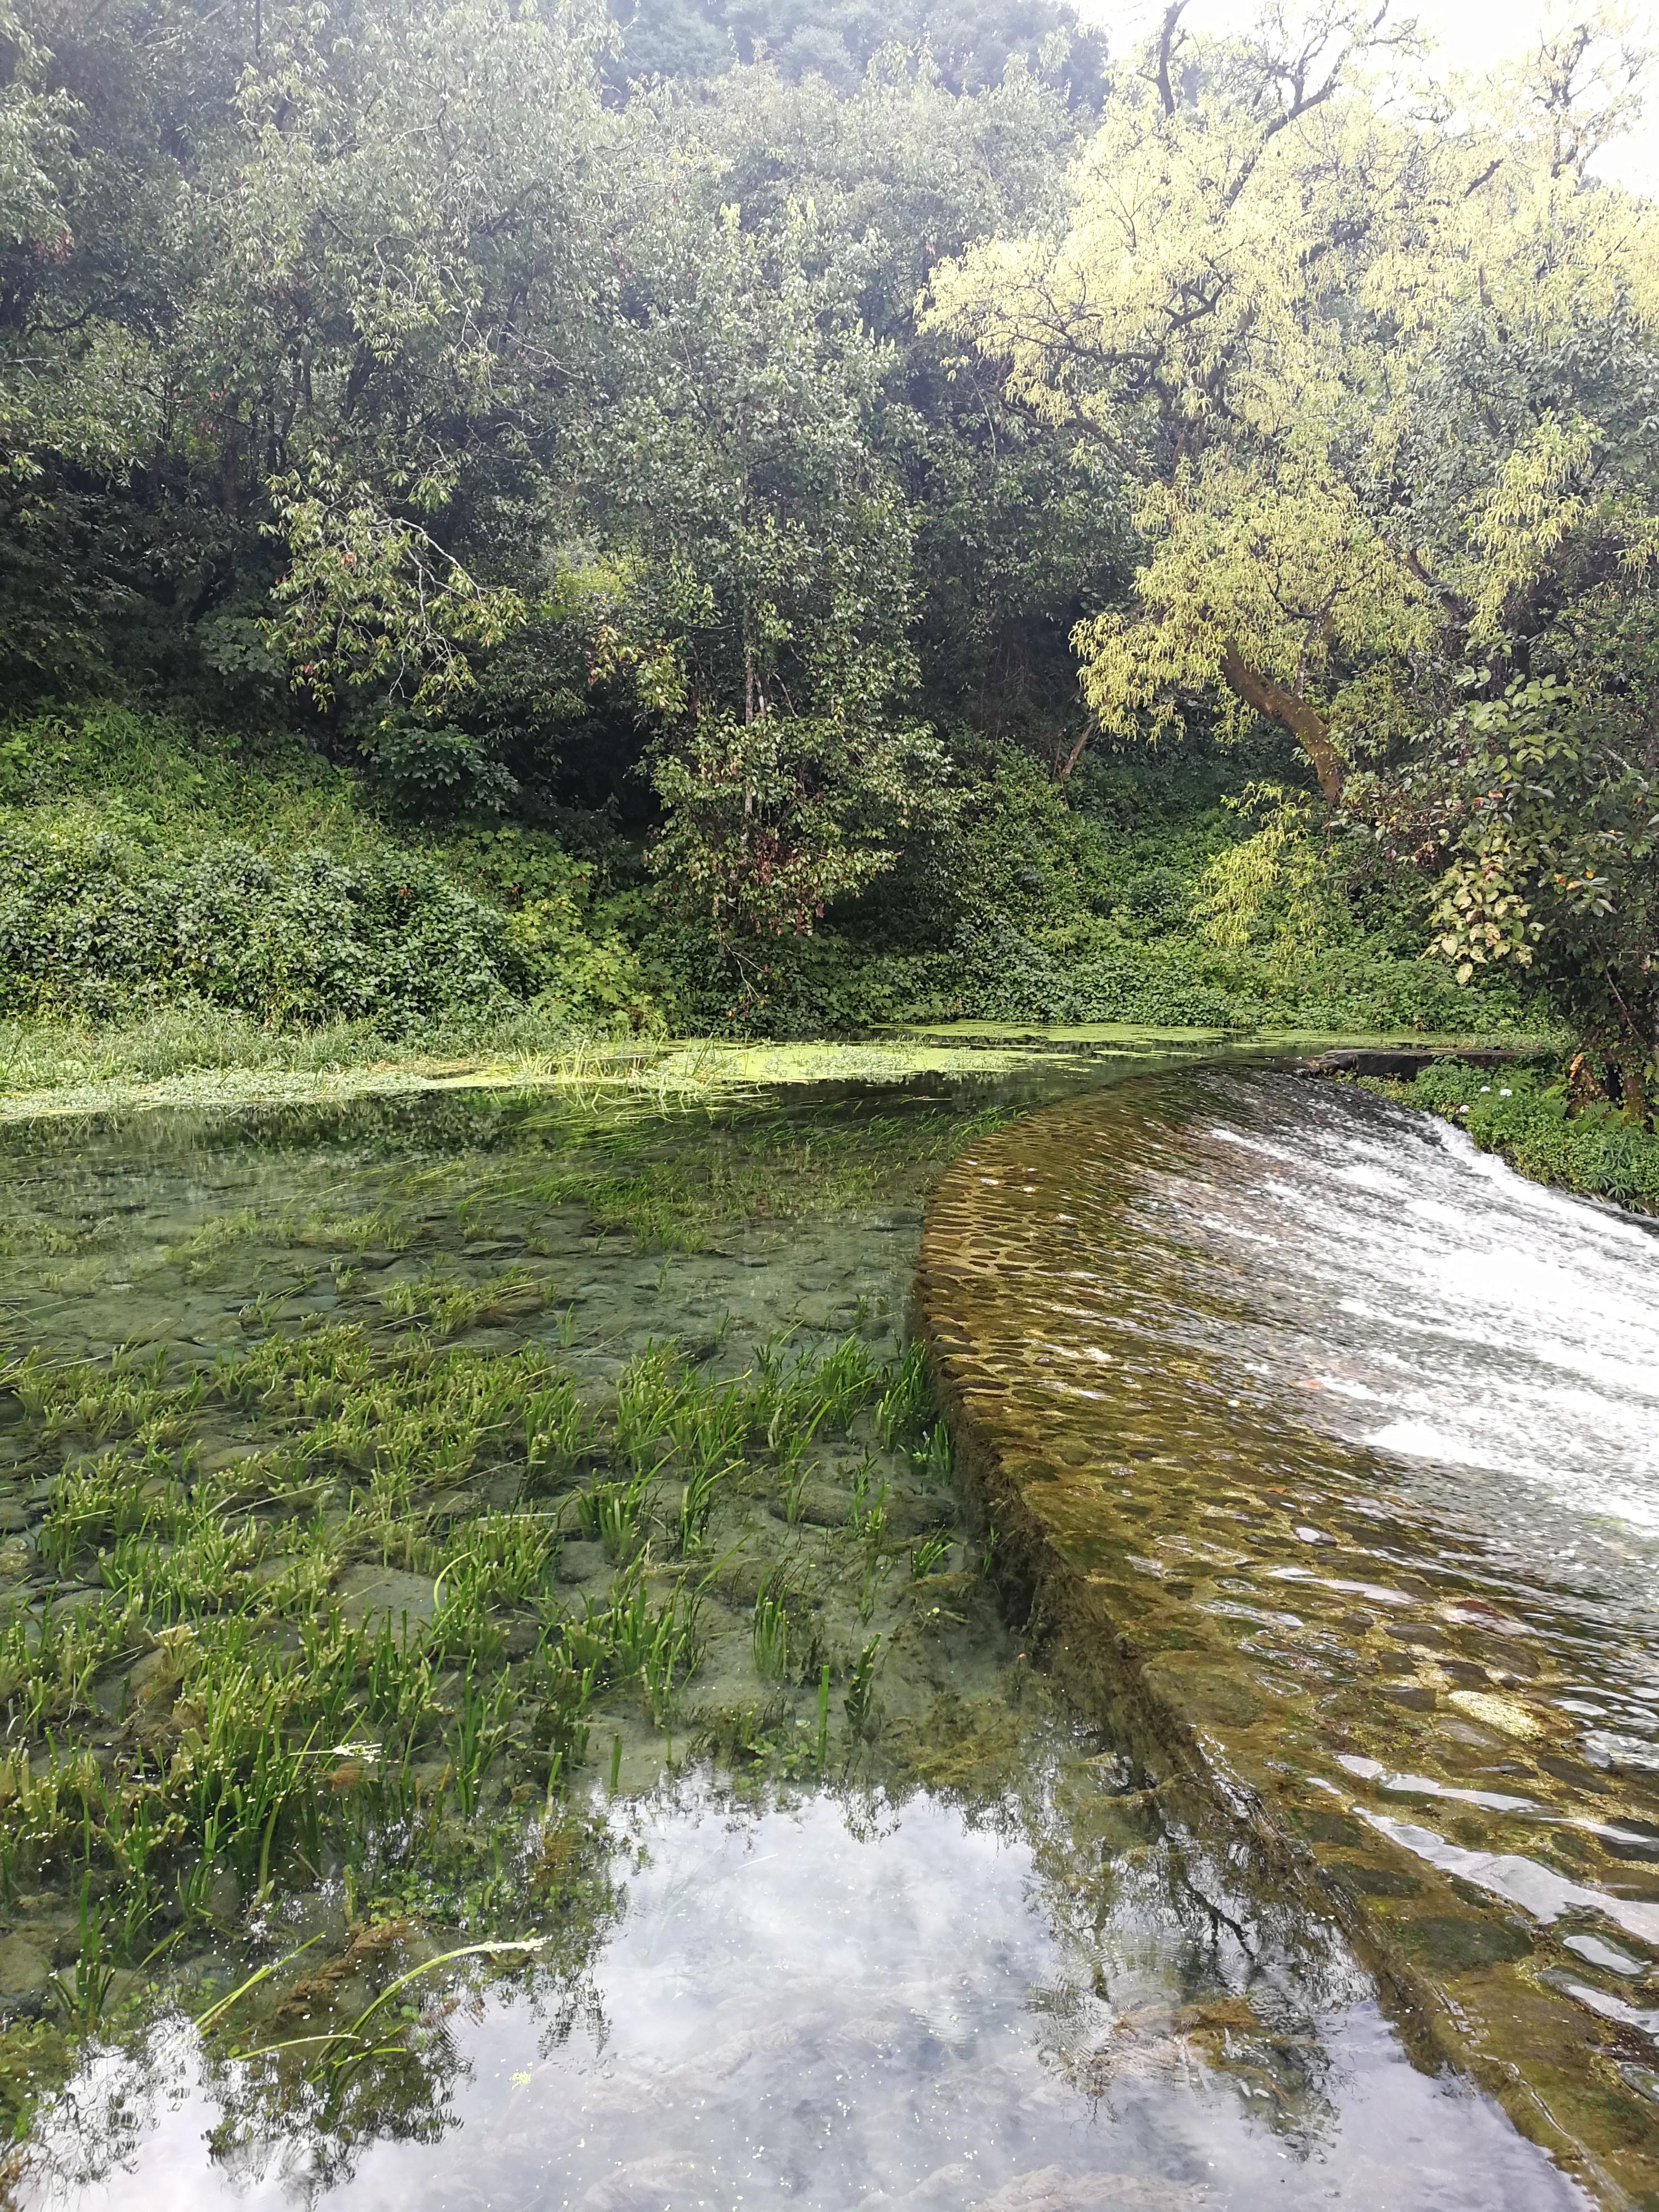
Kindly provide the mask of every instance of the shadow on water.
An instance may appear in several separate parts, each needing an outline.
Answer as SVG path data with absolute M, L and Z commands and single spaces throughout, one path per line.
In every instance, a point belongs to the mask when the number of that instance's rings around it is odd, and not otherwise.
M 956 1152 L 1018 1143 L 1006 1123 L 1103 1075 L 1058 1065 L 1008 1083 L 824 1091 L 676 1113 L 471 1096 L 214 1118 L 168 1115 L 6 1133 L 6 1369 L 0 1376 L 0 2089 L 20 2133 L 0 2185 L 18 2203 L 573 2204 L 616 2212 L 744 2203 L 1051 2211 L 1259 2203 L 1554 2208 L 1580 2194 L 1481 2094 L 1407 2057 L 1341 1922 L 1267 1881 L 1169 1761 L 1052 1690 L 993 1600 L 1005 1536 L 962 1501 L 903 1323 L 927 1193 Z

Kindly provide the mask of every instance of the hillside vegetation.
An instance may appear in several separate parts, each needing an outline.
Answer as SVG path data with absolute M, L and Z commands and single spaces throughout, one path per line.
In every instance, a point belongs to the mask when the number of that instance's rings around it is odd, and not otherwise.
M 1655 1095 L 1658 921 L 1658 227 L 1650 202 L 1598 180 L 1597 155 L 1638 123 L 1646 56 L 1594 16 L 1449 100 L 1414 31 L 1337 0 L 1217 38 L 1170 9 L 1145 49 L 1115 51 L 1052 0 L 1000 10 L 654 0 L 620 27 L 589 0 L 338 0 L 236 14 L 191 0 L 123 0 L 93 12 L 29 6 L 6 20 L 0 248 L 0 1018 L 33 1068 L 48 1036 L 162 1018 L 456 1042 L 517 1023 L 538 1036 L 838 1036 L 915 1020 L 1572 1033 L 1589 1097 L 1644 1121 Z

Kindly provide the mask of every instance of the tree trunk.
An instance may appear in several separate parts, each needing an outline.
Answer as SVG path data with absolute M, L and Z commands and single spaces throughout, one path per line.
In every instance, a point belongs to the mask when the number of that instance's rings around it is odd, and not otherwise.
M 1621 1117 L 1626 1122 L 1645 1130 L 1653 1120 L 1648 1085 L 1648 1057 L 1639 1044 L 1631 1044 L 1620 1052 L 1618 1059 L 1621 1097 Z
M 1340 799 L 1345 765 L 1332 743 L 1325 720 L 1308 702 L 1252 667 L 1243 658 L 1233 639 L 1224 645 L 1221 672 L 1224 681 L 1237 697 L 1297 738 L 1314 766 L 1322 795 L 1328 805 L 1334 807 Z
M 1091 720 L 1085 723 L 1070 750 L 1062 759 L 1057 753 L 1054 770 L 1056 781 L 1063 786 L 1067 782 L 1085 750 L 1094 726 Z

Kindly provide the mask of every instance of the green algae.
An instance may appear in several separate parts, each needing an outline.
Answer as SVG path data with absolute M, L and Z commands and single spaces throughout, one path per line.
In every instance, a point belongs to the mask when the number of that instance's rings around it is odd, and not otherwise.
M 662 1111 L 696 1102 L 718 1103 L 788 1087 L 839 1083 L 899 1084 L 915 1077 L 951 1079 L 1016 1072 L 1033 1059 L 1029 1040 L 1012 1034 L 1000 1050 L 915 1036 L 869 1042 L 772 1044 L 654 1038 L 616 1042 L 556 1036 L 536 1048 L 460 1050 L 413 1042 L 398 1047 L 372 1036 L 255 1032 L 253 1049 L 224 1058 L 151 1051 L 146 1030 L 86 1036 L 52 1030 L 31 1034 L 31 1049 L 8 1060 L 0 1024 L 0 1123 L 165 1108 L 210 1111 L 252 1107 L 338 1106 L 360 1098 L 396 1098 L 437 1092 L 540 1090 L 593 1105 L 608 1097 L 630 1099 Z

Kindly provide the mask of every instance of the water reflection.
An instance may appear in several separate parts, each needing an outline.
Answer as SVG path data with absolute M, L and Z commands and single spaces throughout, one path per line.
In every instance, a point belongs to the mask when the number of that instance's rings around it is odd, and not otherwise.
M 540 2205 L 622 2212 L 737 2206 L 1000 2212 L 1346 2203 L 1370 2208 L 1558 2208 L 1583 2200 L 1482 2099 L 1407 2064 L 1359 1973 L 1330 1938 L 1289 1926 L 1235 1890 L 1228 1869 L 1117 1788 L 1113 1764 L 1076 1749 L 996 1802 L 974 1808 L 936 1795 L 737 1807 L 701 1779 L 617 1815 L 615 1872 L 626 1901 L 605 1943 L 574 1978 L 547 1973 L 496 1986 L 424 2031 L 426 2092 L 399 2116 L 360 2109 L 355 2129 L 295 2101 L 259 2103 L 248 2068 L 208 2069 L 187 2030 L 161 2031 L 144 2050 L 90 2063 L 39 2127 L 24 2203 L 397 2207 Z

